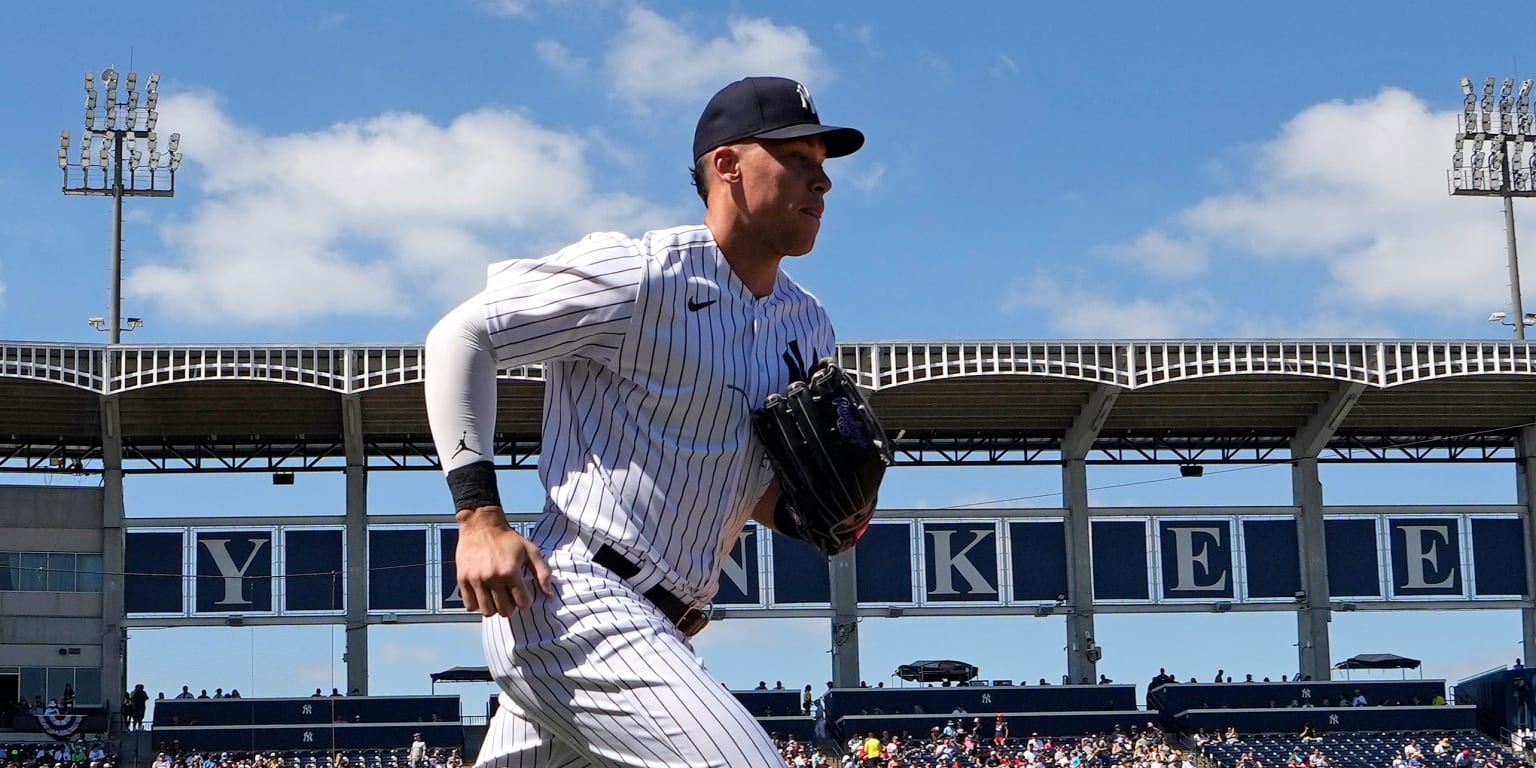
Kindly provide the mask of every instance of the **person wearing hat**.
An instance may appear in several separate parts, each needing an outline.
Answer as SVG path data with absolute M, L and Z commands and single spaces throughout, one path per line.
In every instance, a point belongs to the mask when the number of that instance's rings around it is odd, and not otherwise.
M 772 528 L 778 493 L 771 466 L 751 427 L 751 412 L 837 349 L 831 322 L 819 301 L 780 268 L 784 259 L 810 253 L 821 230 L 832 182 L 823 164 L 859 150 L 865 139 L 859 130 L 824 124 L 807 86 L 781 77 L 749 77 L 727 85 L 708 101 L 695 127 L 690 155 L 693 184 L 704 203 L 703 223 L 630 235 L 597 232 L 546 257 L 491 264 L 486 288 L 438 321 L 426 339 L 425 393 L 428 418 L 459 521 L 455 573 L 466 609 L 481 613 L 487 664 L 502 693 L 478 757 L 480 765 L 783 766 L 773 742 L 745 708 L 705 668 L 688 639 L 705 627 L 722 566 L 749 518 Z M 509 528 L 497 489 L 494 463 L 498 370 L 541 363 L 544 386 L 539 474 L 546 493 L 542 517 L 526 537 Z

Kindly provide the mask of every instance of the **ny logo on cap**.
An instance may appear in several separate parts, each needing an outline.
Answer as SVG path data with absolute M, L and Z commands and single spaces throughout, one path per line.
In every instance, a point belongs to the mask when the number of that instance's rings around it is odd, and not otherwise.
M 812 113 L 813 117 L 817 115 L 817 111 L 815 107 L 814 102 L 808 89 L 805 85 L 797 82 L 796 89 L 803 107 Z

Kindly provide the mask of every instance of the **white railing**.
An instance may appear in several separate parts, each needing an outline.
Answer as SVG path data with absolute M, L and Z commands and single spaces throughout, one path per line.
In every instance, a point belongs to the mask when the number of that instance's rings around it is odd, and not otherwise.
M 978 377 L 1026 377 L 1083 381 L 1133 390 L 1200 378 L 1259 375 L 1321 378 L 1383 388 L 1443 378 L 1536 375 L 1536 342 L 1466 340 L 1145 340 L 1137 341 L 1031 341 L 866 342 L 841 345 L 838 356 L 863 387 L 879 390 L 938 380 Z M 54 383 L 109 394 L 168 384 L 208 381 L 257 381 L 301 385 L 346 395 L 422 382 L 424 357 L 422 346 L 314 345 L 105 346 L 10 342 L 0 344 L 0 378 Z M 536 365 L 501 371 L 503 380 L 543 381 L 543 369 Z

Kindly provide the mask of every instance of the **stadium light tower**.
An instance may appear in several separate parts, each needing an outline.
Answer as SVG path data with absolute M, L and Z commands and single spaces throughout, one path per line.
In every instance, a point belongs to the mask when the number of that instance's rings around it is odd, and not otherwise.
M 1507 316 L 1515 319 L 1509 323 L 1516 339 L 1525 339 L 1526 315 L 1522 307 L 1513 205 L 1514 197 L 1536 197 L 1536 151 L 1531 152 L 1528 165 L 1523 158 L 1526 143 L 1536 141 L 1536 118 L 1530 107 L 1532 79 L 1521 80 L 1517 94 L 1513 78 L 1504 78 L 1495 95 L 1496 79 L 1488 76 L 1484 82 L 1480 101 L 1469 78 L 1460 79 L 1464 102 L 1448 181 L 1452 196 L 1503 197 L 1512 310 Z M 1490 317 L 1490 321 L 1502 321 L 1504 317 Z
M 113 198 L 112 256 L 110 298 L 110 319 L 90 318 L 91 326 L 108 331 L 111 344 L 119 344 L 121 332 L 143 326 L 135 317 L 125 329 L 121 317 L 122 226 L 124 197 L 173 197 L 175 174 L 181 162 L 180 135 L 173 132 L 162 149 L 156 132 L 159 74 L 149 74 L 140 93 L 137 72 L 128 72 L 122 81 L 125 90 L 119 94 L 119 73 L 110 67 L 101 73 L 100 99 L 92 72 L 84 73 L 85 102 L 84 129 L 80 138 L 78 162 L 70 163 L 70 131 L 62 131 L 57 160 L 63 173 L 63 193 L 73 195 L 108 196 Z

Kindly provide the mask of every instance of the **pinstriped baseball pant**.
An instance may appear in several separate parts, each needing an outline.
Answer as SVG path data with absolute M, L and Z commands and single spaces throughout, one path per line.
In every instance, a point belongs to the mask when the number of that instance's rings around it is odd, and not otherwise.
M 478 759 L 480 768 L 746 768 L 785 766 L 764 730 L 747 711 L 706 669 L 685 638 L 639 593 L 605 569 L 588 562 L 582 544 L 569 542 L 544 553 L 553 571 L 555 598 L 537 597 L 533 605 L 509 618 L 495 616 L 482 622 L 482 637 L 490 670 L 502 692 Z

